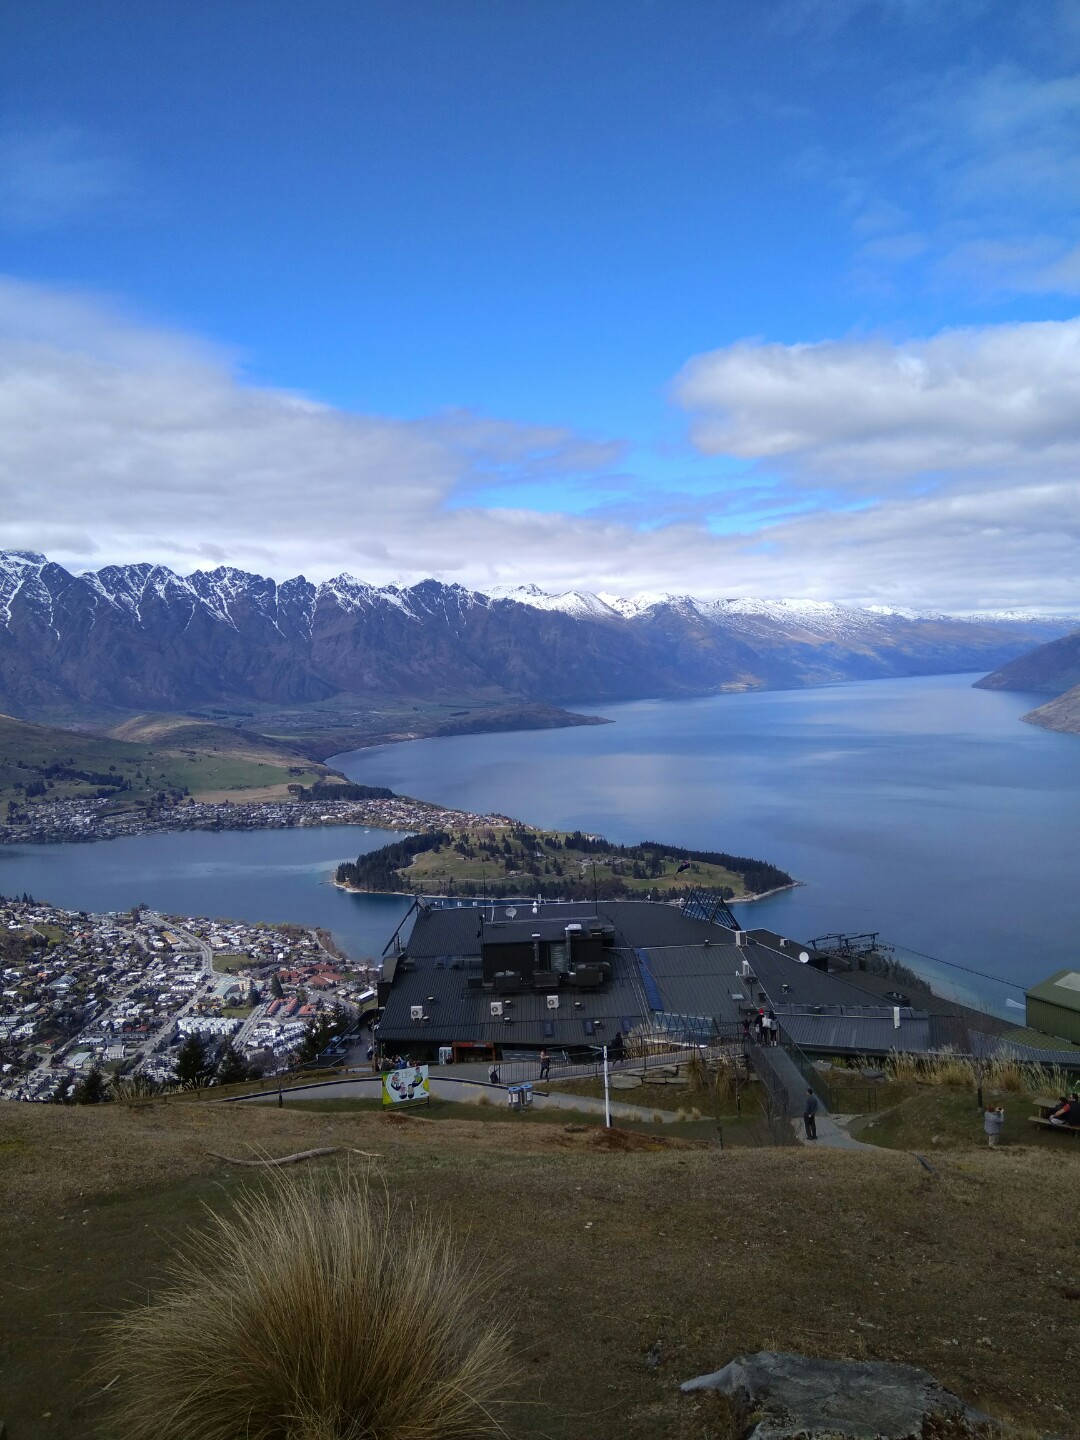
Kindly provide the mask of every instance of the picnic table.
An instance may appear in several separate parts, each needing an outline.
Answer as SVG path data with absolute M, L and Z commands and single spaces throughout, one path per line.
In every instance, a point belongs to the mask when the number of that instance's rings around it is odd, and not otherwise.
M 1066 1125 L 1052 1124 L 1049 1117 L 1061 1104 L 1060 1097 L 1037 1097 L 1034 1102 L 1037 1113 L 1028 1117 L 1031 1124 L 1054 1131 L 1060 1131 L 1080 1136 L 1080 1125 Z

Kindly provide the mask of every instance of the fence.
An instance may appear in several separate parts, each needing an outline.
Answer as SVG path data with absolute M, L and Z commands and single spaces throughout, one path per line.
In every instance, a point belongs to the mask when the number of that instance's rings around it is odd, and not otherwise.
M 651 1071 L 686 1068 L 694 1055 L 707 1062 L 735 1064 L 743 1052 L 742 1032 L 731 1026 L 732 1034 L 716 1034 L 709 1045 L 672 1045 L 670 1037 L 665 1037 L 665 1047 L 654 1049 L 646 1046 L 637 1054 L 608 1058 L 608 1075 L 630 1072 L 646 1075 Z M 602 1078 L 604 1067 L 602 1049 L 594 1046 L 591 1054 L 586 1055 L 559 1050 L 550 1051 L 549 1077 L 552 1081 L 575 1078 Z M 501 1083 L 537 1082 L 540 1077 L 540 1061 L 537 1053 L 526 1056 L 505 1058 L 495 1063 Z M 467 1062 L 453 1067 L 447 1073 L 481 1069 L 486 1074 L 492 1062 Z

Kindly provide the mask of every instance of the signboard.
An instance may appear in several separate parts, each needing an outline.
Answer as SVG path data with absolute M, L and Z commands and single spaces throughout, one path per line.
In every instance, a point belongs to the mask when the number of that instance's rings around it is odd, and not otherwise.
M 430 1101 L 429 1080 L 429 1067 L 425 1065 L 404 1067 L 389 1072 L 383 1075 L 382 1102 L 384 1106 L 405 1103 L 412 1101 Z

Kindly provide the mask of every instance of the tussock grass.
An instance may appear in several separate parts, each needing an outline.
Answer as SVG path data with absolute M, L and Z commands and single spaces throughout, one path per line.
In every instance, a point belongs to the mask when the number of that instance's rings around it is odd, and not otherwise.
M 109 1433 L 130 1440 L 463 1440 L 484 1440 L 504 1433 L 494 1413 L 509 1378 L 509 1336 L 506 1324 L 492 1317 L 490 1282 L 479 1265 L 464 1259 L 441 1226 L 375 1199 L 363 1181 L 345 1171 L 337 1176 L 276 1176 L 266 1189 L 242 1191 L 231 1213 L 209 1213 L 208 1222 L 172 1260 L 166 1287 L 147 1305 L 128 1312 L 108 1324 L 99 1372 L 111 1398 Z
M 883 1067 L 889 1079 L 953 1087 L 977 1087 L 980 1083 L 988 1090 L 1034 1094 L 1050 1093 L 1057 1094 L 1066 1093 L 1070 1083 L 1069 1078 L 1058 1066 L 1046 1066 L 1033 1062 L 999 1058 L 981 1062 L 945 1051 L 937 1055 L 925 1056 L 894 1052 L 885 1061 Z

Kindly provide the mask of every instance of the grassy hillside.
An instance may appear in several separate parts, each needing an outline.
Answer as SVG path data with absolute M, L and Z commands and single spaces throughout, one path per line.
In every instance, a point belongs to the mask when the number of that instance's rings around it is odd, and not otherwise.
M 81 797 L 109 797 L 121 806 L 146 801 L 160 793 L 189 794 L 197 798 L 236 796 L 243 791 L 286 794 L 287 783 L 311 783 L 327 770 L 288 746 L 240 731 L 163 716 L 141 717 L 109 735 L 57 729 L 0 715 L 0 814 L 6 814 L 8 801 L 23 809 L 45 800 Z
M 253 1174 L 216 1158 L 341 1145 L 341 1155 L 312 1164 L 360 1168 L 393 1197 L 436 1211 L 473 1250 L 495 1257 L 504 1268 L 500 1304 L 516 1326 L 518 1371 L 509 1434 L 526 1440 L 732 1440 L 721 1400 L 680 1396 L 677 1383 L 749 1350 L 773 1346 L 833 1358 L 869 1358 L 922 1364 L 972 1403 L 1029 1427 L 1030 1434 L 1071 1434 L 1076 1381 L 1060 1350 L 1075 1329 L 1079 1278 L 1071 1233 L 1080 1168 L 1080 1146 L 1034 1151 L 1023 1147 L 934 1149 L 935 1179 L 905 1152 L 718 1147 L 563 1124 L 527 1115 L 492 1125 L 481 1110 L 435 1121 L 363 1112 L 321 1113 L 272 1106 L 224 1106 L 175 1100 L 83 1108 L 0 1106 L 0 1286 L 7 1300 L 0 1321 L 4 1410 L 12 1440 L 64 1440 L 91 1432 L 96 1397 L 80 1385 L 94 1358 L 94 1335 L 102 1317 L 155 1291 L 175 1239 L 203 1219 L 202 1205 L 222 1209 Z

